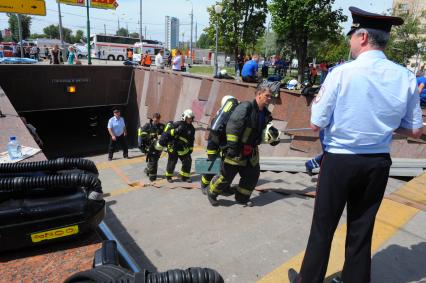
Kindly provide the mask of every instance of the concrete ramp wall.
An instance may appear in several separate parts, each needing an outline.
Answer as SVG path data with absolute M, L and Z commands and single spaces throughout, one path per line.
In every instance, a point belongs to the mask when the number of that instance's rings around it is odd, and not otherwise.
M 205 146 L 208 133 L 206 129 L 212 119 L 219 108 L 222 97 L 226 95 L 233 95 L 241 101 L 254 99 L 255 84 L 239 83 L 229 80 L 220 80 L 211 78 L 161 70 L 156 70 L 143 68 L 134 70 L 134 79 L 137 104 L 139 115 L 139 123 L 143 125 L 154 112 L 161 112 L 164 122 L 180 119 L 180 115 L 185 109 L 190 108 L 194 111 L 197 123 L 193 124 L 196 128 L 196 144 Z M 310 109 L 312 98 L 306 98 L 297 92 L 281 89 L 280 99 L 276 100 L 269 108 L 274 118 L 274 125 L 281 130 L 295 128 L 309 127 Z M 266 145 L 261 145 L 262 156 L 295 156 L 310 157 L 314 156 L 322 151 L 317 132 L 307 132 L 288 132 L 289 136 L 284 136 L 280 145 L 273 147 Z M 392 157 L 415 158 L 426 158 L 426 134 L 420 140 L 413 140 L 395 135 L 392 150 Z

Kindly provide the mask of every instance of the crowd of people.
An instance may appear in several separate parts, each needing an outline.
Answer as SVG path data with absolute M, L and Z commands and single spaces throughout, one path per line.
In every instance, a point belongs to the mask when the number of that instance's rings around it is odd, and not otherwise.
M 322 165 L 318 182 L 311 229 L 300 272 L 290 268 L 288 274 L 290 283 L 323 282 L 327 268 L 333 236 L 345 206 L 347 210 L 347 233 L 345 249 L 345 260 L 340 278 L 335 278 L 333 282 L 371 282 L 371 254 L 372 236 L 376 215 L 384 195 L 391 164 L 390 147 L 393 133 L 415 138 L 421 137 L 423 124 L 420 100 L 425 98 L 426 79 L 423 72 L 415 75 L 405 68 L 387 59 L 383 52 L 389 39 L 390 27 L 404 23 L 401 18 L 370 13 L 354 7 L 349 7 L 354 22 L 348 34 L 353 60 L 330 69 L 325 61 L 320 64 L 322 87 L 313 102 L 310 121 L 312 130 L 320 132 L 324 153 L 313 162 Z M 211 205 L 216 206 L 220 205 L 219 195 L 234 195 L 236 202 L 248 206 L 253 205 L 250 198 L 260 174 L 258 145 L 267 139 L 272 146 L 279 144 L 279 133 L 270 123 L 273 118 L 267 109 L 272 97 L 271 89 L 264 83 L 259 83 L 253 100 L 240 102 L 231 96 L 225 96 L 222 103 L 223 112 L 219 111 L 212 122 L 208 139 L 207 154 L 210 161 L 221 159 L 220 173 L 216 175 L 204 174 L 201 179 L 201 187 Z M 169 182 L 173 182 L 174 169 L 178 160 L 182 161 L 181 181 L 190 182 L 191 156 L 194 141 L 193 112 L 189 109 L 183 112 L 181 120 L 164 125 L 160 123 L 161 114 L 155 113 L 150 122 L 139 129 L 140 145 L 147 154 L 148 165 L 145 172 L 153 182 L 157 177 L 159 153 L 166 147 L 168 154 L 166 177 Z M 116 110 L 108 125 L 110 136 L 110 161 L 115 145 L 126 138 L 124 121 L 120 122 L 120 112 Z M 257 74 L 258 55 L 254 55 L 240 68 L 243 80 L 253 82 Z M 230 186 L 237 173 L 242 177 L 237 186 Z M 181 60 L 175 58 L 172 63 L 179 69 Z M 123 141 L 124 154 L 127 158 L 127 145 Z M 319 73 L 312 72 L 313 78 Z

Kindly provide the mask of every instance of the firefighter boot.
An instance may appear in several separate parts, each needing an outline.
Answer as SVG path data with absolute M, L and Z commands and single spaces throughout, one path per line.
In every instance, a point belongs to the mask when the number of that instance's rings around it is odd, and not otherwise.
M 217 199 L 218 195 L 218 194 L 211 192 L 209 188 L 207 191 L 207 196 L 209 201 L 212 206 L 218 206 L 219 204 Z
M 167 182 L 172 183 L 173 183 L 173 180 L 171 176 L 167 176 L 167 178 L 166 176 Z
M 192 182 L 192 181 L 190 177 L 186 177 L 182 176 L 181 178 L 181 182 L 193 183 Z
M 254 205 L 252 201 L 250 201 L 250 195 L 247 195 L 240 193 L 238 190 L 235 194 L 235 198 L 236 202 L 245 206 L 252 207 Z

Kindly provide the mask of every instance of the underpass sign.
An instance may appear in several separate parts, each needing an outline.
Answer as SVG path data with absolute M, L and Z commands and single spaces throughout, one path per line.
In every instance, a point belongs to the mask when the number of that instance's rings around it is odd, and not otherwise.
M 45 0 L 1 0 L 0 3 L 0 12 L 12 13 L 23 14 L 46 16 L 46 11 Z

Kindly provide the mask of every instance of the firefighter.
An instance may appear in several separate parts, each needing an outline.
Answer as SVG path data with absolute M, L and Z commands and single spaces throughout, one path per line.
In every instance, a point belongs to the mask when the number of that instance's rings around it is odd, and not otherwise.
M 186 182 L 191 182 L 190 173 L 192 162 L 191 154 L 192 154 L 195 135 L 195 129 L 192 124 L 194 117 L 193 111 L 189 108 L 182 113 L 181 121 L 171 122 L 167 124 L 163 133 L 160 139 L 160 146 L 167 147 L 168 159 L 166 171 L 166 177 L 168 182 L 172 183 L 174 179 L 172 179 L 175 167 L 177 163 L 178 159 L 180 159 L 182 163 L 182 167 L 180 173 L 181 181 Z
M 272 98 L 272 91 L 267 85 L 260 83 L 255 91 L 255 100 L 240 103 L 233 112 L 226 126 L 226 137 L 227 143 L 220 174 L 215 176 L 211 181 L 207 193 L 208 198 L 213 207 L 218 205 L 217 197 L 229 188 L 236 174 L 239 173 L 241 177 L 235 193 L 235 200 L 239 203 L 249 206 L 253 205 L 249 198 L 257 183 L 260 173 L 258 145 L 262 142 L 263 137 L 268 137 L 267 142 L 274 146 L 279 143 L 279 132 L 269 123 L 272 119 L 271 114 L 267 108 Z M 267 131 L 263 130 L 267 127 Z
M 222 153 L 222 149 L 226 146 L 226 123 L 229 119 L 229 117 L 232 112 L 238 104 L 238 100 L 231 95 L 227 95 L 222 98 L 221 103 L 221 108 L 218 112 L 216 116 L 211 123 L 210 130 L 207 143 L 207 156 L 208 160 L 214 162 L 217 158 L 221 158 Z M 211 180 L 215 174 L 203 174 L 201 178 L 201 185 L 202 193 L 205 194 L 207 193 L 207 189 L 209 185 Z
M 154 113 L 153 117 L 151 118 L 149 123 L 147 123 L 142 127 L 138 129 L 138 145 L 141 151 L 146 154 L 147 166 L 144 171 L 149 177 L 149 181 L 155 181 L 157 177 L 158 161 L 161 155 L 162 147 L 158 145 L 159 136 L 163 133 L 165 125 L 161 123 L 160 124 L 161 116 L 159 113 Z

